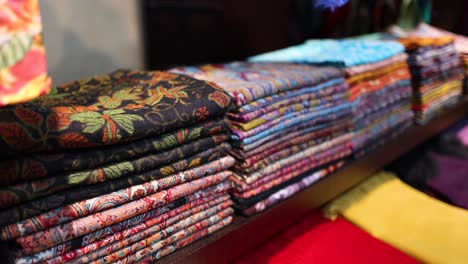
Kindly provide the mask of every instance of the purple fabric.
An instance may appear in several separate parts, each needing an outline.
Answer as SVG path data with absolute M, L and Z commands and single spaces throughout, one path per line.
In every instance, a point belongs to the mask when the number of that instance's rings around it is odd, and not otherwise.
M 432 157 L 438 168 L 438 172 L 436 176 L 428 180 L 427 185 L 435 192 L 439 195 L 444 197 L 450 202 L 455 205 L 463 208 L 468 209 L 468 160 L 436 154 L 432 154 Z

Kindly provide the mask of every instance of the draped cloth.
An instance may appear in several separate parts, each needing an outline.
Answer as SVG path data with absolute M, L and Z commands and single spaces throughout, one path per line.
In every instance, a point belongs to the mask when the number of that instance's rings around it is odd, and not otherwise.
M 468 233 L 466 226 L 468 222 L 468 211 L 446 204 L 412 188 L 404 183 L 392 174 L 385 172 L 380 172 L 331 202 L 325 209 L 327 216 L 334 218 L 340 215 L 369 233 L 373 236 L 393 246 L 423 262 L 430 263 L 465 263 L 468 256 L 466 249 L 466 240 Z
M 47 66 L 44 46 L 42 36 L 42 26 L 38 0 L 7 0 L 2 2 L 2 7 L 0 11 L 0 17 L 3 17 L 0 27 L 0 107 L 7 105 L 28 101 L 45 94 L 50 90 L 51 80 L 47 75 Z
M 320 212 L 314 212 L 307 215 L 288 228 L 255 249 L 249 252 L 234 263 L 239 264 L 254 264 L 258 263 L 281 264 L 295 263 L 299 264 L 316 263 L 334 263 L 338 264 L 345 263 L 386 263 L 390 264 L 397 263 L 419 263 L 418 261 L 389 245 L 373 237 L 349 222 L 343 218 L 339 218 L 334 221 L 330 221 L 324 218 Z

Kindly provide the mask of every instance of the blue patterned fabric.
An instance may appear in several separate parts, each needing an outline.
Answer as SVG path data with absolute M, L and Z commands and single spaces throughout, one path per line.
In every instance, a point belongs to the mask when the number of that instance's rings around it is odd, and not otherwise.
M 347 67 L 377 62 L 383 60 L 387 59 L 400 53 L 404 52 L 404 47 L 399 43 L 395 41 L 366 40 L 364 39 L 354 39 L 336 40 L 327 39 L 323 40 L 310 40 L 300 45 L 294 46 L 279 50 L 250 57 L 249 60 L 255 62 L 289 62 L 310 64 L 319 65 L 332 65 L 340 67 Z

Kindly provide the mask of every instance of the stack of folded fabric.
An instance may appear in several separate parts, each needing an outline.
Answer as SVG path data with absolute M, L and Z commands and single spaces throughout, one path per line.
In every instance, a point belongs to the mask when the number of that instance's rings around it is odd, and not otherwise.
M 347 81 L 350 87 L 350 101 L 353 105 L 354 123 L 355 134 L 354 132 L 353 147 L 357 155 L 361 155 L 386 142 L 391 138 L 399 134 L 410 125 L 413 117 L 411 110 L 411 92 L 410 73 L 406 61 L 407 57 L 404 53 L 404 47 L 398 42 L 361 39 L 349 39 L 347 40 L 311 40 L 301 45 L 296 46 L 252 57 L 251 61 L 266 62 L 292 62 L 319 65 L 333 65 L 343 68 L 346 73 Z
M 424 23 L 420 23 L 415 29 L 409 31 L 405 31 L 402 29 L 395 26 L 391 27 L 391 32 L 395 34 L 400 36 L 404 35 L 426 37 L 439 37 L 450 36 L 454 38 L 455 48 L 460 55 L 465 69 L 465 89 L 468 89 L 468 37 L 456 34 Z
M 38 0 L 6 0 L 1 2 L 0 15 L 1 19 L 0 26 L 0 107 L 6 105 L 30 100 L 49 91 L 51 81 L 47 74 L 46 58 L 42 41 L 42 27 Z
M 235 106 L 228 114 L 232 137 L 232 155 L 238 160 L 233 168 L 234 191 L 232 196 L 239 211 L 246 215 L 251 215 L 266 209 L 305 188 L 343 165 L 343 159 L 350 155 L 352 134 L 351 106 L 348 100 L 348 87 L 340 71 L 336 68 L 328 67 L 319 68 L 305 65 L 257 63 L 232 63 L 223 65 L 207 65 L 199 67 L 188 67 L 173 69 L 173 71 L 190 75 L 196 78 L 213 82 L 223 88 L 234 98 Z
M 423 37 L 405 37 L 398 39 L 406 48 L 409 55 L 408 63 L 410 66 L 414 91 L 413 102 L 413 107 L 416 117 L 416 123 L 423 124 L 428 121 L 441 110 L 458 102 L 463 92 L 463 88 L 464 70 L 458 52 L 456 51 L 452 37 L 429 38 Z
M 10 240 L 15 249 L 14 258 L 17 263 L 62 263 L 68 261 L 105 263 L 119 261 L 134 262 L 146 259 L 154 260 L 225 226 L 232 221 L 232 202 L 227 193 L 231 185 L 228 179 L 231 174 L 227 169 L 234 164 L 234 159 L 226 154 L 231 147 L 225 142 L 231 136 L 224 117 L 232 99 L 217 86 L 179 74 L 164 72 L 119 71 L 72 83 L 56 88 L 53 93 L 30 102 L 4 108 L 0 112 L 0 146 L 2 150 L 0 166 L 2 172 L 0 194 L 0 210 L 1 239 Z

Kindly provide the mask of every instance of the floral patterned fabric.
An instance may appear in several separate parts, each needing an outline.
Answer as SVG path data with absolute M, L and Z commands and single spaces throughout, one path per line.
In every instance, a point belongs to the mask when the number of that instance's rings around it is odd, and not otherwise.
M 27 219 L 22 221 L 2 228 L 1 237 L 4 239 L 12 239 L 50 228 L 50 227 L 70 221 L 74 219 L 108 209 L 143 197 L 164 189 L 210 174 L 221 172 L 231 167 L 234 163 L 234 159 L 228 156 L 204 165 L 172 175 L 168 177 L 144 183 L 140 185 L 136 185 L 110 193 L 64 206 L 32 218 Z
M 247 216 L 255 214 L 261 212 L 286 199 L 292 196 L 310 186 L 322 178 L 332 173 L 343 166 L 345 164 L 344 161 L 339 161 L 334 164 L 330 165 L 318 170 L 309 173 L 305 173 L 305 176 L 301 177 L 296 181 L 285 187 L 271 194 L 262 200 L 257 202 L 253 205 L 247 208 L 241 209 L 240 210 L 241 213 Z
M 0 211 L 0 220 L 2 225 L 25 219 L 40 214 L 67 204 L 98 196 L 125 188 L 134 185 L 158 179 L 185 170 L 196 167 L 200 165 L 223 157 L 229 149 L 229 145 L 223 144 L 215 148 L 209 149 L 185 159 L 182 159 L 168 165 L 140 174 L 136 174 L 129 177 L 125 177 L 99 184 L 91 185 L 86 188 L 75 188 L 60 192 L 13 207 Z
M 0 15 L 1 19 L 0 30 L 0 107 L 10 104 L 18 103 L 30 100 L 36 97 L 47 93 L 50 88 L 51 81 L 47 74 L 47 69 L 45 51 L 42 38 L 42 26 L 38 0 L 7 0 L 2 2 L 0 9 Z
M 220 173 L 176 186 L 171 188 L 119 206 L 81 218 L 75 220 L 68 223 L 59 225 L 27 236 L 20 237 L 16 239 L 17 244 L 21 247 L 23 253 L 28 254 L 36 253 L 62 243 L 87 234 L 100 229 L 117 223 L 137 215 L 144 213 L 178 199 L 210 186 L 220 183 L 230 176 L 230 172 L 226 171 Z
M 31 102 L 4 108 L 0 113 L 0 146 L 3 150 L 3 157 L 20 152 L 83 148 L 101 146 L 133 141 L 142 138 L 159 135 L 197 123 L 224 115 L 231 102 L 229 95 L 215 85 L 183 75 L 165 72 L 151 72 L 120 70 L 109 74 L 100 75 L 89 79 L 74 82 L 55 88 L 49 95 L 41 97 Z
M 81 171 L 95 168 L 104 165 L 146 156 L 150 154 L 166 151 L 172 148 L 185 144 L 189 144 L 194 141 L 203 138 L 228 132 L 228 124 L 223 120 L 217 120 L 215 121 L 208 121 L 185 128 L 178 129 L 162 135 L 131 142 L 125 144 L 111 145 L 98 148 L 85 149 L 76 151 L 67 150 L 62 152 L 46 153 L 41 152 L 37 153 L 29 153 L 13 159 L 4 160 L 0 160 L 0 170 L 5 173 L 0 178 L 0 185 L 11 185 L 23 180 L 33 180 L 53 175 L 59 173 L 74 171 Z
M 169 236 L 174 233 L 186 228 L 195 223 L 202 221 L 207 218 L 212 222 L 216 219 L 212 216 L 222 219 L 233 213 L 233 211 L 230 207 L 233 202 L 227 199 L 225 201 L 218 203 L 213 202 L 201 205 L 162 221 L 155 219 L 151 219 L 124 231 L 118 236 L 119 240 L 106 239 L 85 247 L 47 261 L 48 264 L 61 263 L 67 261 L 74 261 L 79 263 L 83 263 L 93 261 L 114 261 L 135 252 L 138 248 L 133 244 L 144 239 L 156 239 L 161 240 Z
M 79 186 L 91 185 L 117 179 L 140 174 L 171 163 L 181 159 L 187 156 L 191 156 L 199 151 L 209 150 L 228 139 L 228 136 L 221 134 L 186 145 L 175 148 L 168 151 L 135 159 L 128 161 L 124 161 L 88 170 L 63 174 L 38 180 L 22 183 L 0 188 L 0 208 L 3 208 L 18 204 L 22 202 L 45 196 Z
M 173 252 L 176 250 L 184 247 L 225 227 L 231 223 L 234 218 L 230 216 L 223 219 L 215 224 L 208 227 L 204 229 L 197 228 L 197 226 L 193 225 L 189 233 L 193 233 L 193 231 L 200 230 L 192 235 L 187 234 L 175 234 L 170 238 L 175 237 L 163 242 L 166 246 L 159 250 L 155 251 L 155 248 L 160 248 L 153 246 L 147 249 L 139 255 L 136 254 L 131 256 L 129 259 L 131 262 L 135 259 L 139 259 L 140 263 L 152 263 Z M 182 237 L 184 236 L 186 237 L 172 244 L 167 245 L 172 240 L 176 240 L 177 237 Z M 126 261 L 121 263 L 128 263 Z
M 145 221 L 153 218 L 157 218 L 161 221 L 182 213 L 194 207 L 219 198 L 226 197 L 226 193 L 230 188 L 230 183 L 224 182 L 216 186 L 210 187 L 179 199 L 166 205 L 139 215 L 135 216 L 116 224 L 99 230 L 78 238 L 76 238 L 38 253 L 24 258 L 27 259 L 48 259 L 63 255 L 70 251 L 76 250 L 108 238 L 113 236 L 115 234 L 133 227 Z M 21 253 L 18 255 L 22 256 L 25 254 Z

